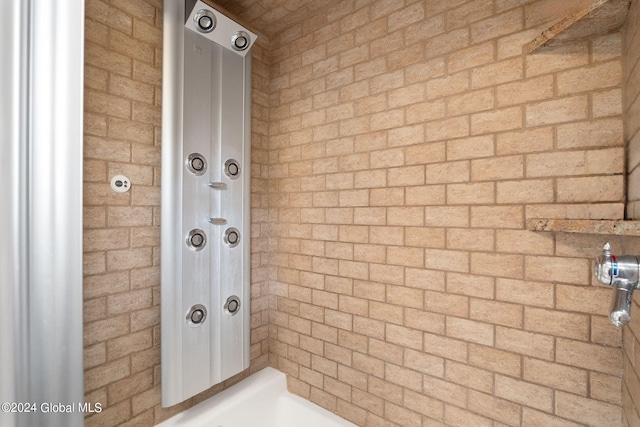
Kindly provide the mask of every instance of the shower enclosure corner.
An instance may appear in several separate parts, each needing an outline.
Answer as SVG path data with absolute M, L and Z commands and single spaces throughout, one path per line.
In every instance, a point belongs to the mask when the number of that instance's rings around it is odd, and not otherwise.
M 161 344 L 162 406 L 172 406 L 248 368 L 250 357 L 250 283 L 249 279 L 250 255 L 250 158 L 251 48 L 257 36 L 203 1 L 185 0 L 164 0 L 164 15 L 162 160 L 161 273 Z

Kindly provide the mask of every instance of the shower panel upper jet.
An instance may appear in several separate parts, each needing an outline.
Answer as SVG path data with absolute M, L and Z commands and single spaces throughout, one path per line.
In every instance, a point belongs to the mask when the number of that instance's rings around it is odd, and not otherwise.
M 161 340 L 162 404 L 166 407 L 180 402 L 248 368 L 250 357 L 249 269 L 250 265 L 249 237 L 250 223 L 250 159 L 251 47 L 257 36 L 203 2 L 190 0 L 164 0 L 164 35 L 162 151 Z

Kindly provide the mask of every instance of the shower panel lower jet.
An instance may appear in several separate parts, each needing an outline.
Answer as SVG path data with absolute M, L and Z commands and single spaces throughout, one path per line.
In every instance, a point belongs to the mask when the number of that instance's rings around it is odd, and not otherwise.
M 211 387 L 249 367 L 249 298 L 250 162 L 251 48 L 256 39 L 255 35 L 202 1 L 164 0 L 163 124 L 162 130 L 161 283 L 161 360 L 162 406 L 171 406 Z

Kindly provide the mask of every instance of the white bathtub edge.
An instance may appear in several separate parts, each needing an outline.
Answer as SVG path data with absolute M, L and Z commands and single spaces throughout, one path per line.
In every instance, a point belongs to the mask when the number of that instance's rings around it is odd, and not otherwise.
M 286 374 L 270 367 L 266 367 L 229 388 L 157 425 L 157 427 L 215 427 L 219 426 L 230 427 L 300 427 L 300 419 L 305 420 L 306 427 L 358 427 L 345 419 L 300 396 L 288 392 Z
M 288 393 L 286 389 L 286 378 L 285 374 L 271 367 L 266 367 L 225 390 L 186 410 L 160 423 L 156 427 L 171 427 L 196 426 L 213 416 L 233 410 L 234 406 L 238 405 L 245 401 L 262 393 L 267 395 L 260 397 L 262 402 L 266 400 L 273 400 L 273 408 L 279 396 L 284 393 Z

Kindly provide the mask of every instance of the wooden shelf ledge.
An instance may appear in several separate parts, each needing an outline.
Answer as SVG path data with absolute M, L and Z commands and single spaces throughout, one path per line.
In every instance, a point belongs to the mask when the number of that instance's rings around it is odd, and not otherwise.
M 631 0 L 592 0 L 590 4 L 566 16 L 528 43 L 523 46 L 523 51 L 526 55 L 544 47 L 570 43 L 596 35 L 604 35 L 618 30 L 626 20 Z
M 527 229 L 534 231 L 553 232 L 576 233 L 590 234 L 615 235 L 640 236 L 640 221 L 614 220 L 565 219 L 532 218 L 527 221 Z

